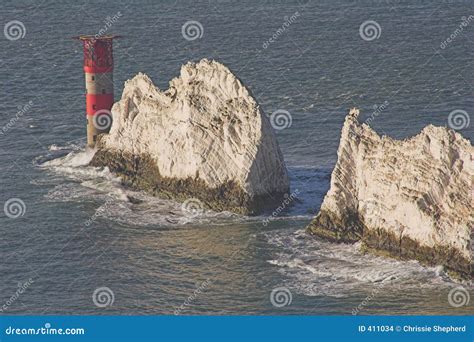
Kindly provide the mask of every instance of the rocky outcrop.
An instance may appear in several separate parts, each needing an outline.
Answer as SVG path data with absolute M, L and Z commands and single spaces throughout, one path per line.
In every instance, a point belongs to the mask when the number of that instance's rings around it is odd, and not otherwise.
M 308 228 L 311 233 L 332 241 L 349 243 L 361 240 L 365 250 L 405 259 L 415 259 L 430 265 L 441 265 L 464 278 L 472 277 L 474 218 L 473 190 L 474 170 L 474 151 L 472 145 L 458 133 L 443 127 L 426 126 L 417 136 L 400 141 L 379 135 L 368 126 L 358 121 L 359 110 L 353 109 L 346 118 L 342 131 L 337 162 L 332 174 L 330 188 L 324 199 L 319 213 L 313 220 Z
M 285 164 L 270 122 L 246 87 L 222 64 L 204 59 L 197 63 L 189 63 L 182 66 L 180 76 L 171 81 L 166 91 L 160 91 L 147 76 L 141 73 L 126 82 L 121 100 L 112 107 L 113 123 L 109 133 L 99 137 L 96 154 L 91 162 L 92 166 L 108 166 L 110 170 L 120 175 L 125 183 L 135 188 L 144 190 L 162 197 L 184 200 L 192 197 L 201 200 L 204 207 L 216 210 L 227 210 L 244 214 L 255 214 L 280 204 L 284 194 L 289 193 L 289 181 Z

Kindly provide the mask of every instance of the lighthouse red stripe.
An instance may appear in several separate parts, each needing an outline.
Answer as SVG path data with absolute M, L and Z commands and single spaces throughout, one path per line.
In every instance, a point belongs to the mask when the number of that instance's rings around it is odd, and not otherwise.
M 113 72 L 113 66 L 97 67 L 99 66 L 84 66 L 84 72 L 87 73 L 102 73 Z
M 110 110 L 113 104 L 113 94 L 87 94 L 86 97 L 86 109 L 87 115 L 93 115 L 98 111 L 103 109 Z

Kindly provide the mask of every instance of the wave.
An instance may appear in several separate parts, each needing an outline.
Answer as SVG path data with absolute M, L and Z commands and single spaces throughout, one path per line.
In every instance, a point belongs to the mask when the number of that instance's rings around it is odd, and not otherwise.
M 74 143 L 63 146 L 53 145 L 49 146 L 50 153 L 38 157 L 34 160 L 38 167 L 46 171 L 48 175 L 44 182 L 50 182 L 53 187 L 44 197 L 50 201 L 58 201 L 99 202 L 96 213 L 100 213 L 100 218 L 134 226 L 154 225 L 163 226 L 172 226 L 192 224 L 199 225 L 207 224 L 220 225 L 241 222 L 250 222 L 264 225 L 265 219 L 268 222 L 290 220 L 309 220 L 312 216 L 306 207 L 311 204 L 310 200 L 305 201 L 299 200 L 296 206 L 292 206 L 275 217 L 272 214 L 250 217 L 227 212 L 216 212 L 209 210 L 204 210 L 190 215 L 183 207 L 182 203 L 150 196 L 143 192 L 130 189 L 123 185 L 119 177 L 115 176 L 107 167 L 102 168 L 88 166 L 95 153 L 92 149 L 85 150 L 83 146 Z M 302 182 L 311 180 L 312 175 L 295 169 L 295 174 Z M 305 186 L 301 198 L 305 197 L 312 190 Z
M 50 201 L 60 201 L 99 202 L 96 213 L 100 213 L 100 218 L 134 226 L 172 226 L 192 224 L 199 225 L 207 224 L 218 225 L 224 225 L 230 223 L 252 223 L 261 224 L 288 220 L 297 221 L 310 219 L 314 214 L 314 209 L 315 196 L 322 200 L 322 190 L 319 185 L 319 180 L 327 178 L 327 171 L 315 170 L 304 167 L 296 167 L 289 170 L 293 189 L 298 189 L 298 198 L 281 212 L 251 217 L 236 214 L 228 212 L 216 212 L 209 210 L 202 210 L 197 213 L 190 213 L 183 209 L 183 205 L 174 201 L 151 196 L 143 192 L 130 189 L 123 185 L 120 178 L 112 173 L 107 167 L 92 167 L 88 165 L 96 152 L 91 149 L 84 150 L 84 146 L 76 144 L 68 144 L 64 146 L 53 145 L 49 146 L 49 154 L 35 158 L 36 165 L 48 173 L 50 182 L 53 187 L 44 198 Z
M 352 244 L 337 244 L 323 241 L 309 237 L 305 230 L 299 230 L 290 232 L 286 229 L 268 231 L 264 233 L 268 243 L 276 247 L 278 251 L 268 263 L 278 267 L 278 272 L 284 275 L 288 280 L 287 286 L 302 294 L 310 296 L 350 297 L 356 294 L 367 293 L 367 288 L 378 291 L 405 291 L 409 290 L 418 291 L 423 288 L 429 288 L 448 287 L 452 281 L 441 267 L 425 267 L 414 261 L 398 261 L 394 259 L 380 257 L 360 252 L 360 243 Z

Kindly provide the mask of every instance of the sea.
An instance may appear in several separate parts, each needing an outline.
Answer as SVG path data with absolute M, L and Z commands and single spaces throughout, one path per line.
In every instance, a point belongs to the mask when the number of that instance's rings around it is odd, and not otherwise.
M 399 139 L 412 137 L 429 124 L 453 128 L 472 142 L 474 137 L 474 8 L 472 0 L 366 0 L 238 1 L 234 0 L 160 1 L 14 1 L 1 1 L 0 66 L 0 314 L 131 315 L 462 315 L 473 314 L 472 283 L 452 280 L 442 266 L 426 267 L 415 261 L 402 261 L 360 253 L 359 245 L 337 244 L 321 241 L 307 234 L 305 228 L 317 213 L 329 186 L 345 114 L 353 107 L 361 109 L 361 117 L 380 134 Z M 140 72 L 148 74 L 159 89 L 166 90 L 171 79 L 178 76 L 182 64 L 206 58 L 224 63 L 244 82 L 269 118 L 276 112 L 285 115 L 274 129 L 287 165 L 295 198 L 281 211 L 248 217 L 225 212 L 199 211 L 190 216 L 178 202 L 159 199 L 123 186 L 119 178 L 107 169 L 87 166 L 94 153 L 85 149 L 86 125 L 82 46 L 74 37 L 82 34 L 122 36 L 114 41 L 114 83 L 116 100 L 120 98 L 124 82 Z

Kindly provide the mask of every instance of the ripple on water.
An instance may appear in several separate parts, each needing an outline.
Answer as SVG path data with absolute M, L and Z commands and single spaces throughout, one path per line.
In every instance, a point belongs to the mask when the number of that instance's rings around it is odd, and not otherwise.
M 203 224 L 224 225 L 228 223 L 247 222 L 262 222 L 265 218 L 269 218 L 273 221 L 309 219 L 312 215 L 311 209 L 316 201 L 321 201 L 325 186 L 321 187 L 319 180 L 327 183 L 327 174 L 330 170 L 318 170 L 305 167 L 297 167 L 290 170 L 293 186 L 299 198 L 281 212 L 274 216 L 270 213 L 260 216 L 252 217 L 244 216 L 228 212 L 216 212 L 209 210 L 200 210 L 189 213 L 181 203 L 151 196 L 143 192 L 132 190 L 122 185 L 120 178 L 111 173 L 108 168 L 92 167 L 88 166 L 94 155 L 95 151 L 82 149 L 73 144 L 64 146 L 52 145 L 49 149 L 52 153 L 36 158 L 36 163 L 43 169 L 49 172 L 53 177 L 51 181 L 56 183 L 45 197 L 47 200 L 64 202 L 73 201 L 101 202 L 96 211 L 102 218 L 134 226 L 154 225 L 163 226 L 173 226 L 191 224 Z
M 309 236 L 304 230 L 298 230 L 290 234 L 285 230 L 273 230 L 265 233 L 268 243 L 276 247 L 277 253 L 268 263 L 277 266 L 280 273 L 288 277 L 288 285 L 296 291 L 308 296 L 322 296 L 345 297 L 352 296 L 356 293 L 362 294 L 367 292 L 367 288 L 378 288 L 387 291 L 401 291 L 405 293 L 410 290 L 448 288 L 453 283 L 440 267 L 425 267 L 414 261 L 398 261 L 394 259 L 380 257 L 360 252 L 360 244 L 337 244 L 318 240 Z

